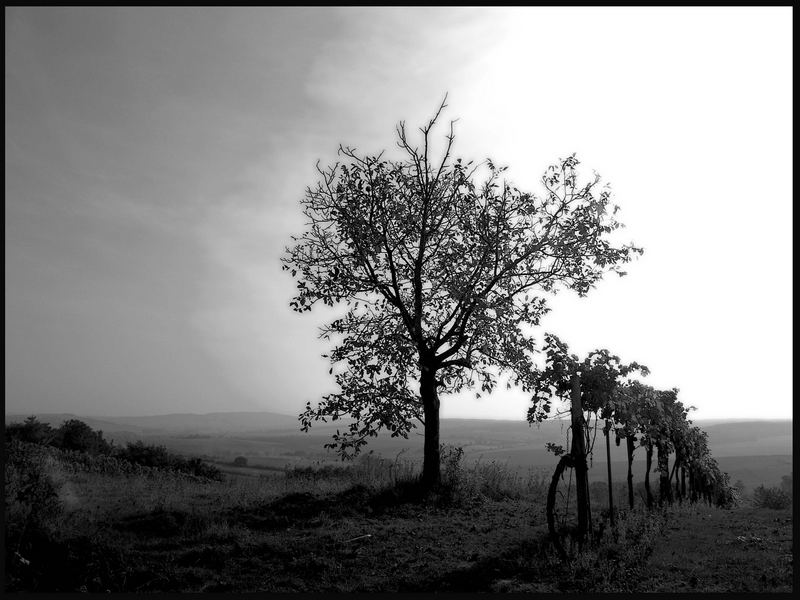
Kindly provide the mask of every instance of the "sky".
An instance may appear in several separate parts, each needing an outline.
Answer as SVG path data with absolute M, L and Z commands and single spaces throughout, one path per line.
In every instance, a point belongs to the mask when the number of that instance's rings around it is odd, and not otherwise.
M 455 155 L 509 165 L 508 176 L 522 190 L 541 193 L 540 177 L 548 165 L 576 152 L 582 178 L 597 172 L 612 186 L 625 238 L 646 249 L 621 278 L 609 276 L 584 298 L 566 290 L 554 297 L 537 333 L 554 332 L 579 355 L 601 347 L 651 368 L 647 382 L 658 388 L 679 387 L 681 401 L 697 408 L 692 418 L 792 418 L 792 8 L 166 8 L 6 7 L 5 17 L 5 413 L 63 412 L 95 416 L 254 411 L 294 414 L 336 388 L 322 354 L 331 348 L 317 336 L 330 311 L 295 314 L 288 308 L 295 286 L 278 262 L 293 235 L 304 229 L 299 200 L 316 179 L 315 163 L 332 164 L 340 143 L 370 154 L 394 147 L 394 128 L 401 119 L 414 127 L 428 121 L 447 92 L 445 119 L 457 119 Z M 488 397 L 443 396 L 442 417 L 523 419 L 529 403 L 524 393 L 500 390 Z

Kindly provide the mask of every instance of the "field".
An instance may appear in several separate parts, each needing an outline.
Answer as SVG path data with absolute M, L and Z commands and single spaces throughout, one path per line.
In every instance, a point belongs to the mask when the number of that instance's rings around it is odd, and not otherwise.
M 297 465 L 341 464 L 338 458 L 323 447 L 337 427 L 330 424 L 317 424 L 307 434 L 299 431 L 296 417 L 267 413 L 214 413 L 206 415 L 164 415 L 145 417 L 78 417 L 118 443 L 140 439 L 152 444 L 161 444 L 182 455 L 200 456 L 227 471 L 234 472 L 229 465 L 237 455 L 245 457 L 249 466 L 281 470 Z M 530 426 L 524 421 L 441 419 L 442 441 L 463 448 L 465 465 L 494 462 L 512 467 L 524 473 L 532 469 L 550 473 L 555 463 L 553 455 L 544 450 L 547 442 L 565 443 L 566 423 L 550 420 L 537 426 Z M 759 485 L 779 485 L 781 477 L 792 472 L 792 421 L 716 422 L 697 422 L 709 435 L 709 447 L 723 470 L 730 474 L 732 483 L 739 480 L 750 490 Z M 393 459 L 399 455 L 405 459 L 420 460 L 422 455 L 422 438 L 418 429 L 406 440 L 382 435 L 371 440 L 368 449 L 381 456 Z M 613 478 L 622 483 L 627 469 L 623 445 L 611 447 Z M 602 436 L 598 434 L 590 477 L 599 480 L 605 477 L 605 453 L 602 447 Z M 641 481 L 644 474 L 643 452 L 637 449 L 633 467 L 636 480 Z M 40 421 L 56 426 L 74 414 L 37 415 Z M 27 415 L 6 415 L 6 422 L 21 422 Z M 235 472 L 258 475 L 264 471 L 241 469 Z
M 282 471 L 231 468 L 224 481 L 201 480 L 155 469 L 139 474 L 76 472 L 59 454 L 28 450 L 7 464 L 6 591 L 175 592 L 482 591 L 486 592 L 637 591 L 792 591 L 791 508 L 773 510 L 746 505 L 728 511 L 701 505 L 684 505 L 649 513 L 640 508 L 622 516 L 616 530 L 606 526 L 598 542 L 568 563 L 559 563 L 546 537 L 544 495 L 549 477 L 535 468 L 524 472 L 496 462 L 464 463 L 453 452 L 445 456 L 445 485 L 438 495 L 423 499 L 413 481 L 419 467 L 413 460 L 385 459 L 369 454 L 351 466 L 298 467 Z M 597 525 L 602 521 L 603 493 L 592 496 Z M 37 489 L 33 502 L 17 503 L 14 498 Z

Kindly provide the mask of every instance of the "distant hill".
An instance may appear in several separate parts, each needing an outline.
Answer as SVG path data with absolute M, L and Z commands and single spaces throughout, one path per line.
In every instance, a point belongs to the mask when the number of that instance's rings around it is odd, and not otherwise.
M 205 414 L 174 414 L 134 417 L 116 417 L 109 419 L 122 425 L 134 425 L 150 432 L 172 432 L 205 434 L 216 433 L 268 431 L 294 429 L 298 429 L 298 417 L 268 412 L 217 412 Z
M 298 417 L 266 412 L 225 412 L 204 414 L 172 414 L 135 417 L 105 417 L 83 416 L 71 414 L 35 414 L 40 421 L 57 426 L 67 419 L 78 418 L 94 428 L 107 432 L 121 432 L 146 434 L 216 434 L 238 432 L 256 432 L 298 429 Z M 30 415 L 6 415 L 5 423 L 20 422 Z
M 792 454 L 792 421 L 788 420 L 778 421 L 756 421 L 725 423 L 720 423 L 706 426 L 700 425 L 708 434 L 709 445 L 715 457 L 734 456 Z

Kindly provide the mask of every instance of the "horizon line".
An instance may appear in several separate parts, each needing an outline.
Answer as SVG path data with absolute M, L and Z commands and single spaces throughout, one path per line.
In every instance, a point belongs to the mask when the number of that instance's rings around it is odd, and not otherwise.
M 267 414 L 284 417 L 298 418 L 298 415 L 265 410 L 259 411 L 215 411 L 203 413 L 178 412 L 137 415 L 111 415 L 83 414 L 72 412 L 51 412 L 37 411 L 9 412 L 5 410 L 5 417 L 40 415 L 63 415 L 82 416 L 86 418 L 100 419 L 109 418 L 136 418 L 182 416 L 201 416 L 247 414 Z M 720 417 L 710 416 L 701 418 L 691 419 L 692 422 L 715 420 L 720 421 L 793 421 L 792 416 L 754 417 Z M 526 419 L 482 417 L 465 417 L 454 416 L 450 417 L 439 417 L 444 420 L 504 421 L 529 423 Z M 568 421 L 569 417 L 563 418 L 551 418 L 544 421 Z

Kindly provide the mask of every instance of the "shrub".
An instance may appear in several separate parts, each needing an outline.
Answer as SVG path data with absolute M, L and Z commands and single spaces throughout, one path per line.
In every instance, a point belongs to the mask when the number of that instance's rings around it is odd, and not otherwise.
M 222 472 L 216 467 L 205 462 L 199 458 L 191 458 L 180 464 L 175 470 L 199 477 L 221 481 L 223 478 Z
M 446 444 L 440 446 L 440 454 L 441 476 L 442 485 L 456 487 L 461 483 L 463 468 L 461 463 L 463 456 L 463 448 Z
M 165 446 L 144 444 L 141 440 L 128 443 L 124 449 L 118 449 L 115 454 L 116 458 L 146 467 L 171 470 L 216 480 L 222 480 L 223 476 L 220 470 L 212 465 L 206 464 L 199 458 L 187 459 L 179 455 L 170 453 Z
M 38 421 L 36 416 L 31 415 L 22 423 L 13 423 L 6 426 L 6 439 L 15 439 L 23 442 L 39 444 L 48 444 L 52 442 L 55 436 L 55 431 L 49 424 Z
M 759 485 L 753 492 L 753 505 L 758 508 L 779 509 L 784 509 L 792 506 L 792 497 L 779 487 L 771 487 L 767 488 L 763 485 Z
M 486 463 L 477 462 L 469 468 L 462 465 L 463 449 L 455 446 L 443 445 L 441 449 L 442 481 L 440 496 L 443 501 L 450 504 L 460 504 L 490 500 L 502 500 L 512 498 L 533 497 L 544 499 L 547 487 L 547 480 L 541 473 L 529 470 L 527 476 L 520 474 L 518 470 L 506 464 L 493 461 Z
M 247 466 L 247 458 L 243 456 L 236 456 L 233 461 L 233 465 L 239 467 L 243 467 Z
M 53 445 L 66 450 L 72 450 L 94 454 L 110 454 L 112 451 L 112 446 L 103 438 L 102 431 L 96 431 L 84 422 L 77 419 L 71 419 L 66 421 L 56 430 L 53 441 Z
M 566 583 L 564 591 L 593 592 L 616 592 L 629 593 L 634 592 L 641 579 L 647 575 L 647 560 L 662 537 L 667 521 L 667 513 L 658 511 L 634 510 L 621 514 L 615 529 L 610 533 L 603 535 L 581 553 L 574 556 L 572 560 L 558 565 L 556 569 L 561 571 L 561 579 Z
M 58 492 L 48 472 L 48 457 L 45 453 L 37 452 L 35 446 L 14 440 L 6 442 L 5 489 L 7 532 L 13 528 L 13 524 L 26 524 L 42 525 L 60 513 L 62 508 L 58 500 Z
M 5 445 L 5 510 L 6 586 L 13 588 L 20 581 L 26 577 L 29 570 L 31 551 L 39 539 L 49 539 L 51 532 L 57 529 L 56 522 L 63 510 L 56 487 L 48 473 L 50 468 L 49 457 L 38 446 L 16 440 L 8 440 Z
M 319 464 L 315 466 L 304 466 L 294 465 L 285 469 L 286 479 L 301 480 L 312 482 L 317 482 L 322 480 L 341 479 L 349 479 L 353 478 L 353 468 L 349 466 L 340 466 L 328 464 L 321 465 Z

